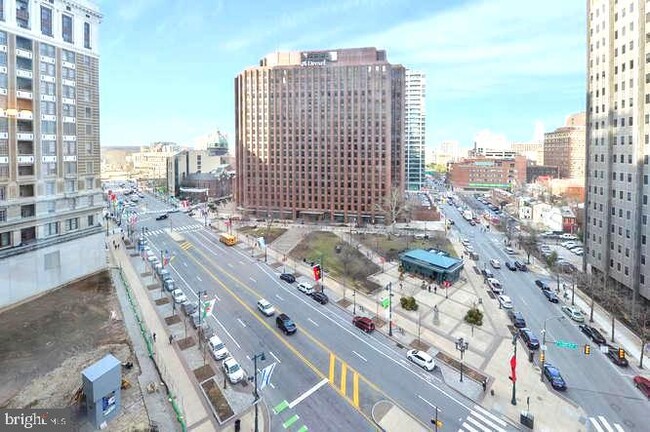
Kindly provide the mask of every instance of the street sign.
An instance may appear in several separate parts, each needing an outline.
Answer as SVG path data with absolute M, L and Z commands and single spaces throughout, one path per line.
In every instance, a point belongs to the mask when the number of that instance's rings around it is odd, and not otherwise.
M 578 345 L 576 343 L 558 340 L 559 341 L 555 341 L 555 346 L 563 348 L 573 349 L 577 349 L 578 347 Z

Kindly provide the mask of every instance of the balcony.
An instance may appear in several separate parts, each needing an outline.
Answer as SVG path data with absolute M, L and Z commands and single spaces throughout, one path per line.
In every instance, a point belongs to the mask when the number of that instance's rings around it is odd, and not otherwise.
M 56 96 L 52 95 L 41 95 L 41 100 L 43 101 L 56 102 Z
M 17 90 L 16 93 L 17 98 L 22 99 L 32 100 L 33 98 L 33 92 L 31 91 L 21 90 Z
M 55 141 L 57 137 L 57 135 L 55 134 L 42 134 L 41 136 L 41 140 L 46 141 Z
M 16 114 L 17 119 L 26 120 L 33 120 L 33 115 L 32 111 L 28 110 L 21 110 Z
M 53 155 L 54 156 L 42 156 L 42 163 L 56 163 L 57 161 L 57 156 Z
M 62 98 L 62 102 L 63 104 L 76 105 L 76 103 L 75 99 L 67 98 L 63 97 L 65 98 Z
M 24 49 L 18 48 L 15 49 L 16 55 L 18 57 L 20 57 L 28 59 L 32 59 L 33 57 L 33 53 L 30 51 Z
M 18 132 L 17 135 L 17 140 L 26 141 L 33 141 L 34 137 L 34 134 L 30 132 Z
M 20 78 L 33 79 L 33 75 L 32 71 L 28 70 L 21 69 L 17 69 L 16 72 L 16 76 Z

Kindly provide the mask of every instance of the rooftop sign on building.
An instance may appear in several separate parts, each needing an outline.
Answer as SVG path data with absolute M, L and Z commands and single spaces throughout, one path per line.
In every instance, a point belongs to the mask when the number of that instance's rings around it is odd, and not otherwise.
M 337 61 L 337 51 L 319 51 L 317 52 L 301 52 L 301 66 L 326 66 L 328 63 Z

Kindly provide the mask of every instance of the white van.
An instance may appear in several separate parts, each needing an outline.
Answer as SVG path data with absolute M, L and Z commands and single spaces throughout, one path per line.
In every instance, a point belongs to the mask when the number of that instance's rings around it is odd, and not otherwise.
M 300 282 L 297 286 L 298 290 L 308 295 L 312 295 L 315 291 L 313 287 L 309 282 L 303 281 L 304 282 Z
M 225 345 L 218 336 L 212 336 L 208 342 L 208 347 L 214 358 L 218 360 L 228 357 L 230 354 Z

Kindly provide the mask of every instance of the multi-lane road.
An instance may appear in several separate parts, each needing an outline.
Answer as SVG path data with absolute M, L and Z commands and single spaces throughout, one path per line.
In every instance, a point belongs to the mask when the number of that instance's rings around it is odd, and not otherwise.
M 351 325 L 351 315 L 334 304 L 321 305 L 280 279 L 275 269 L 251 257 L 244 248 L 226 246 L 219 242 L 216 234 L 204 228 L 202 221 L 195 220 L 182 213 L 171 213 L 168 220 L 156 221 L 154 217 L 170 208 L 149 196 L 139 205 L 138 229 L 148 227 L 149 246 L 155 251 L 167 250 L 173 257 L 169 266 L 172 275 L 191 300 L 196 300 L 198 291 L 206 290 L 208 298 L 217 298 L 212 324 L 230 351 L 249 375 L 253 374 L 253 355 L 264 352 L 266 360 L 258 363 L 258 369 L 275 361 L 276 365 L 270 385 L 260 393 L 272 410 L 271 423 L 273 429 L 297 430 L 303 425 L 312 430 L 377 430 L 373 419 L 378 405 L 393 405 L 408 413 L 425 429 L 431 428 L 429 422 L 437 408 L 445 430 L 487 431 L 515 430 L 501 417 L 482 408 L 444 384 L 438 372 L 428 373 L 405 359 L 406 349 L 378 331 L 367 335 Z M 298 333 L 286 336 L 276 328 L 274 317 L 265 317 L 255 307 L 260 297 L 272 302 L 278 311 L 288 314 L 298 325 Z
M 590 431 L 648 431 L 648 402 L 633 385 L 632 378 L 636 373 L 631 361 L 629 368 L 621 368 L 613 364 L 578 328 L 578 324 L 567 318 L 554 318 L 564 316 L 561 310 L 562 298 L 559 304 L 550 303 L 533 281 L 539 278 L 546 281 L 552 288 L 556 286 L 555 280 L 530 272 L 513 272 L 502 266 L 501 270 L 493 270 L 496 276 L 504 285 L 505 293 L 512 298 L 515 310 L 522 312 L 530 329 L 542 340 L 542 330 L 546 321 L 546 361 L 559 368 L 568 386 L 565 396 L 577 403 L 587 412 L 589 418 L 584 420 Z M 516 259 L 526 261 L 525 252 L 513 257 L 505 252 L 503 234 L 493 231 L 484 232 L 466 222 L 456 208 L 448 205 L 443 205 L 443 212 L 455 222 L 454 229 L 461 237 L 469 239 L 474 249 L 480 255 L 480 261 L 475 264 L 479 269 L 488 265 L 490 259 L 499 259 L 502 263 Z M 580 347 L 576 350 L 556 347 L 554 341 L 574 342 Z M 464 194 L 463 198 L 472 208 L 484 207 L 472 196 Z M 588 342 L 594 347 L 590 355 L 584 355 L 582 348 Z

